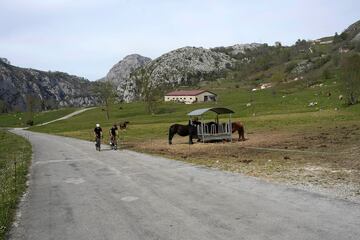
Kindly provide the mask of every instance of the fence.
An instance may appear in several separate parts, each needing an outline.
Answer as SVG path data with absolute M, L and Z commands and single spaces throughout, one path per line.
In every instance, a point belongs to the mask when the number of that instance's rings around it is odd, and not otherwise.
M 232 136 L 231 122 L 229 120 L 228 122 L 217 124 L 213 124 L 209 125 L 202 123 L 201 124 L 197 126 L 197 134 L 200 140 L 203 142 L 215 140 L 231 140 Z

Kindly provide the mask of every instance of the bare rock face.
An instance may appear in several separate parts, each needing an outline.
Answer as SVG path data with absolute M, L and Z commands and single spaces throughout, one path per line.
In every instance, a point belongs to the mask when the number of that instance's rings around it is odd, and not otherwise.
M 262 46 L 263 44 L 256 43 L 253 43 L 249 44 L 236 44 L 228 48 L 232 49 L 231 50 L 231 54 L 234 55 L 240 54 L 244 54 L 249 50 L 253 50 Z
M 204 80 L 205 76 L 215 73 L 218 73 L 226 69 L 231 67 L 233 63 L 233 59 L 227 55 L 222 53 L 218 53 L 204 48 L 188 47 L 184 47 L 165 54 L 156 59 L 145 66 L 146 70 L 150 71 L 151 80 L 156 85 L 166 84 L 174 86 L 179 85 L 193 84 L 200 81 Z
M 292 69 L 291 73 L 297 75 L 305 73 L 309 71 L 310 71 L 314 64 L 308 60 L 303 60 L 298 63 L 297 64 L 294 68 L 295 69 Z
M 127 56 L 111 68 L 104 80 L 112 82 L 116 86 L 118 93 L 120 99 L 126 102 L 131 102 L 134 98 L 134 89 L 133 82 L 130 78 L 131 73 L 140 67 L 144 66 L 144 65 L 152 60 L 150 58 L 144 57 L 138 54 L 132 54 Z
M 90 106 L 97 103 L 97 98 L 92 95 L 91 90 L 91 82 L 86 79 L 60 72 L 47 72 L 31 69 L 27 69 L 13 66 L 2 61 L 0 61 L 0 100 L 8 111 L 17 110 L 22 111 L 26 110 L 26 104 L 27 98 L 31 97 L 36 103 L 35 107 L 39 110 L 54 109 L 52 108 L 71 106 L 77 107 L 84 106 Z
M 355 36 L 352 40 L 354 42 L 360 42 L 360 32 L 356 35 Z
M 141 97 L 141 87 L 144 87 L 143 79 L 139 75 L 145 71 L 148 77 L 148 88 L 151 84 L 152 89 L 168 88 L 172 88 L 183 85 L 195 85 L 202 81 L 214 78 L 222 73 L 233 65 L 234 59 L 223 53 L 216 52 L 209 49 L 193 47 L 183 47 L 167 53 L 149 62 L 132 74 L 129 89 L 132 94 L 128 99 L 131 100 Z
M 222 52 L 234 57 L 240 54 L 245 54 L 249 51 L 251 51 L 261 47 L 265 45 L 264 44 L 256 43 L 252 43 L 248 44 L 236 44 L 231 46 L 223 47 L 218 47 L 211 49 L 217 52 Z
M 346 29 L 342 32 L 346 34 L 348 39 L 351 39 L 351 41 L 356 42 L 360 41 L 360 20 L 352 24 Z
M 9 65 L 11 64 L 9 60 L 6 58 L 1 58 L 0 56 L 0 62 L 2 62 Z

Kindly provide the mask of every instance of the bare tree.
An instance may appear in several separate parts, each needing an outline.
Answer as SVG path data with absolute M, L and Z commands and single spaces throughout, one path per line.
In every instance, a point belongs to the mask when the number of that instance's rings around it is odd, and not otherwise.
M 93 91 L 99 98 L 101 102 L 104 107 L 106 112 L 106 117 L 108 121 L 110 118 L 110 109 L 113 104 L 114 104 L 116 97 L 116 92 L 115 87 L 111 82 L 107 81 L 105 82 L 100 82 L 96 83 L 95 87 L 94 87 Z
M 6 101 L 0 100 L 0 113 L 6 113 L 7 111 L 7 106 L 5 102 Z
M 153 114 L 155 113 L 161 92 L 161 88 L 159 86 L 155 86 L 155 85 L 151 79 L 151 71 L 148 71 L 144 69 L 140 69 L 140 70 L 136 72 L 133 76 L 135 78 L 136 84 L 138 88 L 138 94 L 140 95 L 140 99 L 145 102 L 147 113 Z
M 343 83 L 344 88 L 343 86 L 344 95 L 348 105 L 353 105 L 357 103 L 358 103 L 360 94 L 360 55 L 356 54 L 352 54 L 352 55 L 345 56 L 342 60 L 341 67 L 341 76 Z
M 29 94 L 27 94 L 26 97 L 26 111 L 27 109 L 26 118 L 26 124 L 31 126 L 32 125 L 34 124 L 34 118 L 33 120 L 34 112 L 38 110 L 39 110 L 41 101 L 40 100 L 39 98 L 33 95 Z

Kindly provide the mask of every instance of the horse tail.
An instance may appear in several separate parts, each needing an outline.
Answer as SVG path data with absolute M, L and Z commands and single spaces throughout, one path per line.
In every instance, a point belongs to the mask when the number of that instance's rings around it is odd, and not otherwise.
M 241 139 L 244 141 L 245 141 L 245 137 L 244 136 L 245 130 L 243 125 L 242 123 L 239 129 L 239 139 L 241 135 Z
M 169 128 L 168 141 L 171 146 L 172 142 L 172 139 L 175 134 L 175 128 L 174 130 L 175 126 L 176 125 L 171 125 Z
M 238 132 L 239 136 L 238 140 L 240 141 L 241 140 L 245 140 L 244 134 L 245 132 L 243 124 L 241 122 L 237 121 L 238 122 L 233 122 L 232 125 L 233 129 L 232 130 L 233 134 L 236 130 Z

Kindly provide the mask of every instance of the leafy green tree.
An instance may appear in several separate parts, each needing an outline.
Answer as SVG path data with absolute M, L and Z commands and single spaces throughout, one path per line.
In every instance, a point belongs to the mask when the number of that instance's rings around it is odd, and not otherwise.
M 343 89 L 344 95 L 348 105 L 353 105 L 359 102 L 360 90 L 360 55 L 356 54 L 346 55 L 342 60 L 341 65 L 341 78 L 343 82 Z
M 339 36 L 337 32 L 335 32 L 335 34 L 333 38 L 333 43 L 338 43 L 342 41 L 341 37 Z
M 341 40 L 343 40 L 343 41 L 347 39 L 348 35 L 346 32 L 342 32 L 340 35 Z

